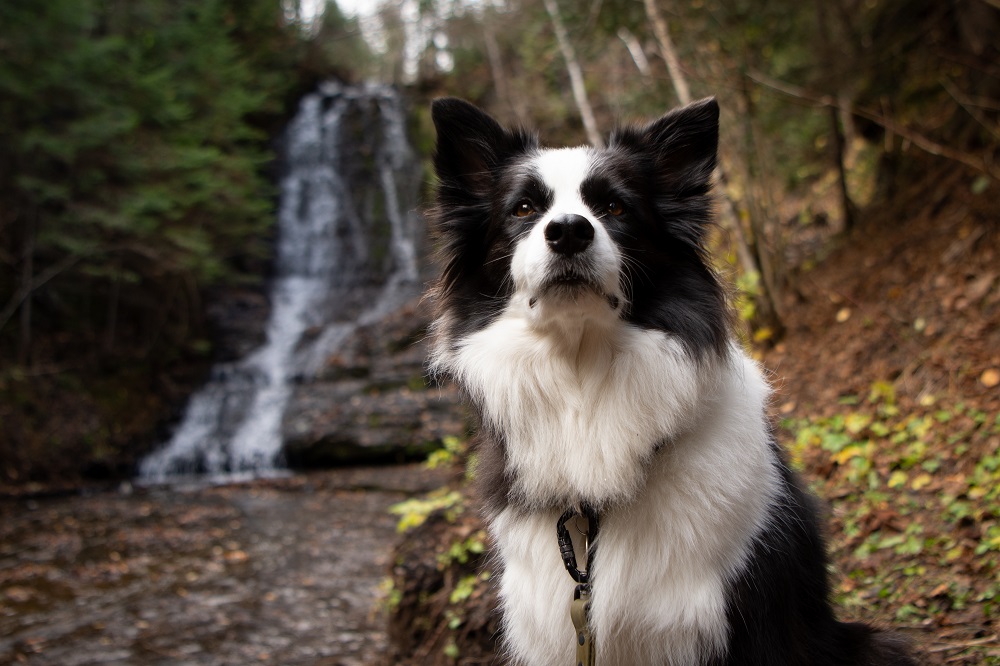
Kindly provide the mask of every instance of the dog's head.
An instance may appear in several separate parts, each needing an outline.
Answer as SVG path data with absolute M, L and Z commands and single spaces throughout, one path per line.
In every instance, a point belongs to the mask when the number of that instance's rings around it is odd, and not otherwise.
M 712 98 L 673 111 L 650 124 L 620 128 L 611 134 L 606 148 L 540 149 L 536 136 L 523 130 L 504 128 L 490 116 L 467 102 L 451 98 L 436 100 L 431 108 L 438 139 L 434 162 L 439 182 L 432 222 L 442 254 L 443 273 L 436 290 L 439 331 L 450 345 L 485 327 L 502 314 L 523 317 L 537 327 L 586 322 L 608 326 L 624 323 L 674 334 L 693 354 L 724 350 L 728 338 L 725 295 L 706 256 L 704 243 L 711 216 L 711 181 L 716 162 L 719 109 Z

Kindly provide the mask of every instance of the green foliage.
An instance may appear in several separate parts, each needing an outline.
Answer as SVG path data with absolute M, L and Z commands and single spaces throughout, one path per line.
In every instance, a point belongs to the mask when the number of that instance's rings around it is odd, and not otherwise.
M 468 575 L 459 580 L 449 597 L 450 604 L 458 604 L 469 598 L 472 594 L 479 579 L 478 575 Z
M 471 557 L 483 554 L 486 549 L 486 534 L 484 530 L 480 530 L 475 533 L 466 539 L 457 541 L 450 546 L 447 551 L 438 555 L 438 563 L 440 568 L 445 569 L 456 563 L 461 564 L 467 564 Z
M 402 592 L 395 584 L 394 579 L 390 576 L 385 576 L 379 584 L 379 605 L 383 611 L 390 613 L 394 612 L 399 606 L 402 600 Z
M 442 448 L 432 452 L 428 457 L 425 465 L 430 469 L 435 469 L 439 467 L 453 465 L 463 457 L 467 451 L 467 443 L 459 438 L 454 436 L 445 436 L 442 440 Z
M 836 560 L 850 561 L 853 568 L 837 589 L 837 602 L 846 608 L 867 615 L 880 608 L 889 609 L 897 621 L 923 622 L 947 612 L 969 606 L 986 621 L 995 614 L 996 577 L 1000 572 L 1000 457 L 996 450 L 1000 414 L 991 415 L 960 402 L 950 403 L 925 396 L 917 404 L 901 410 L 892 383 L 875 382 L 866 397 L 829 416 L 788 419 L 781 424 L 791 439 L 789 446 L 795 465 L 814 474 L 814 487 L 821 496 L 838 498 L 834 508 L 833 545 Z
M 464 509 L 465 498 L 460 492 L 449 489 L 445 487 L 431 492 L 423 498 L 417 498 L 409 499 L 391 506 L 389 512 L 400 517 L 396 530 L 401 533 L 423 524 L 431 514 L 437 511 L 443 511 L 446 519 L 452 522 Z
M 16 254 L 18 235 L 32 234 L 34 261 L 39 268 L 75 257 L 74 268 L 48 287 L 48 299 L 80 297 L 112 280 L 127 280 L 140 293 L 171 276 L 207 285 L 236 276 L 235 256 L 263 257 L 262 231 L 270 224 L 271 193 L 259 170 L 268 156 L 263 149 L 265 136 L 246 120 L 267 105 L 268 98 L 283 91 L 265 86 L 245 62 L 246 54 L 230 28 L 235 3 L 213 0 L 180 3 L 157 1 L 111 5 L 90 0 L 57 0 L 50 3 L 9 2 L 0 9 L 3 56 L 0 60 L 0 172 L 12 177 L 0 181 L 10 217 L 19 222 L 21 234 L 6 233 L 3 244 Z
M 0 6 L 0 372 L 15 364 L 73 375 L 79 398 L 63 395 L 56 380 L 27 393 L 47 400 L 6 417 L 0 457 L 12 461 L 0 471 L 6 478 L 44 477 L 45 464 L 32 464 L 29 457 L 81 456 L 63 449 L 63 443 L 92 441 L 108 449 L 106 433 L 122 430 L 109 416 L 61 421 L 60 400 L 101 401 L 97 385 L 124 386 L 131 368 L 142 367 L 146 378 L 126 384 L 144 406 L 154 402 L 148 392 L 177 390 L 178 377 L 160 378 L 205 355 L 204 296 L 208 289 L 261 280 L 267 263 L 275 192 L 265 171 L 273 159 L 268 142 L 305 83 L 298 69 L 309 37 L 286 23 L 279 0 L 140 0 L 112 3 L 97 0 L 7 1 Z M 133 445 L 147 437 L 163 411 L 143 408 L 149 421 L 112 438 L 111 448 Z M 0 408 L 15 398 L 0 386 Z M 351 57 L 338 51 L 325 57 Z

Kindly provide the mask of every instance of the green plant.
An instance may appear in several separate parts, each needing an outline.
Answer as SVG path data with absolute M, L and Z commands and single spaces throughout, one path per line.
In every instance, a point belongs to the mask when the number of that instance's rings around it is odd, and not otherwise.
M 430 453 L 425 464 L 429 469 L 433 469 L 454 464 L 466 454 L 468 449 L 468 445 L 466 441 L 454 436 L 446 436 L 442 438 L 442 448 L 441 448 Z
M 479 530 L 466 539 L 457 541 L 451 544 L 447 551 L 438 555 L 438 559 L 439 567 L 443 569 L 448 567 L 455 563 L 462 564 L 467 564 L 472 556 L 484 553 L 486 548 L 486 534 L 484 530 Z
M 460 492 L 446 488 L 441 488 L 428 494 L 423 498 L 414 498 L 392 505 L 389 509 L 390 513 L 401 517 L 397 525 L 397 531 L 401 533 L 423 524 L 432 513 L 442 510 L 447 521 L 453 522 L 457 516 L 464 511 L 465 498 Z

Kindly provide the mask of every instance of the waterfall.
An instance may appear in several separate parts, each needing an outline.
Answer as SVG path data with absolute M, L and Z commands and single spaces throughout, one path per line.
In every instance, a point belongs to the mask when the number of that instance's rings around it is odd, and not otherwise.
M 421 233 L 419 216 L 413 211 L 420 167 L 407 141 L 403 103 L 395 89 L 382 85 L 347 86 L 329 82 L 302 99 L 297 114 L 286 129 L 284 155 L 287 170 L 281 181 L 274 278 L 270 289 L 271 313 L 266 329 L 266 343 L 242 359 L 213 367 L 208 383 L 193 395 L 168 444 L 141 461 L 140 478 L 153 483 L 181 473 L 265 475 L 281 466 L 282 418 L 296 382 L 307 381 L 323 368 L 326 358 L 357 328 L 386 316 L 419 292 L 417 246 Z

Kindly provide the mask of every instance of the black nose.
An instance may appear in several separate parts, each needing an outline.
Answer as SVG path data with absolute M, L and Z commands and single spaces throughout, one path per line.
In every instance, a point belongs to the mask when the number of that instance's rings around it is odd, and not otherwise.
M 548 245 L 554 252 L 566 255 L 576 254 L 586 249 L 594 238 L 594 228 L 587 219 L 579 215 L 563 215 L 553 219 L 545 226 L 544 235 Z

